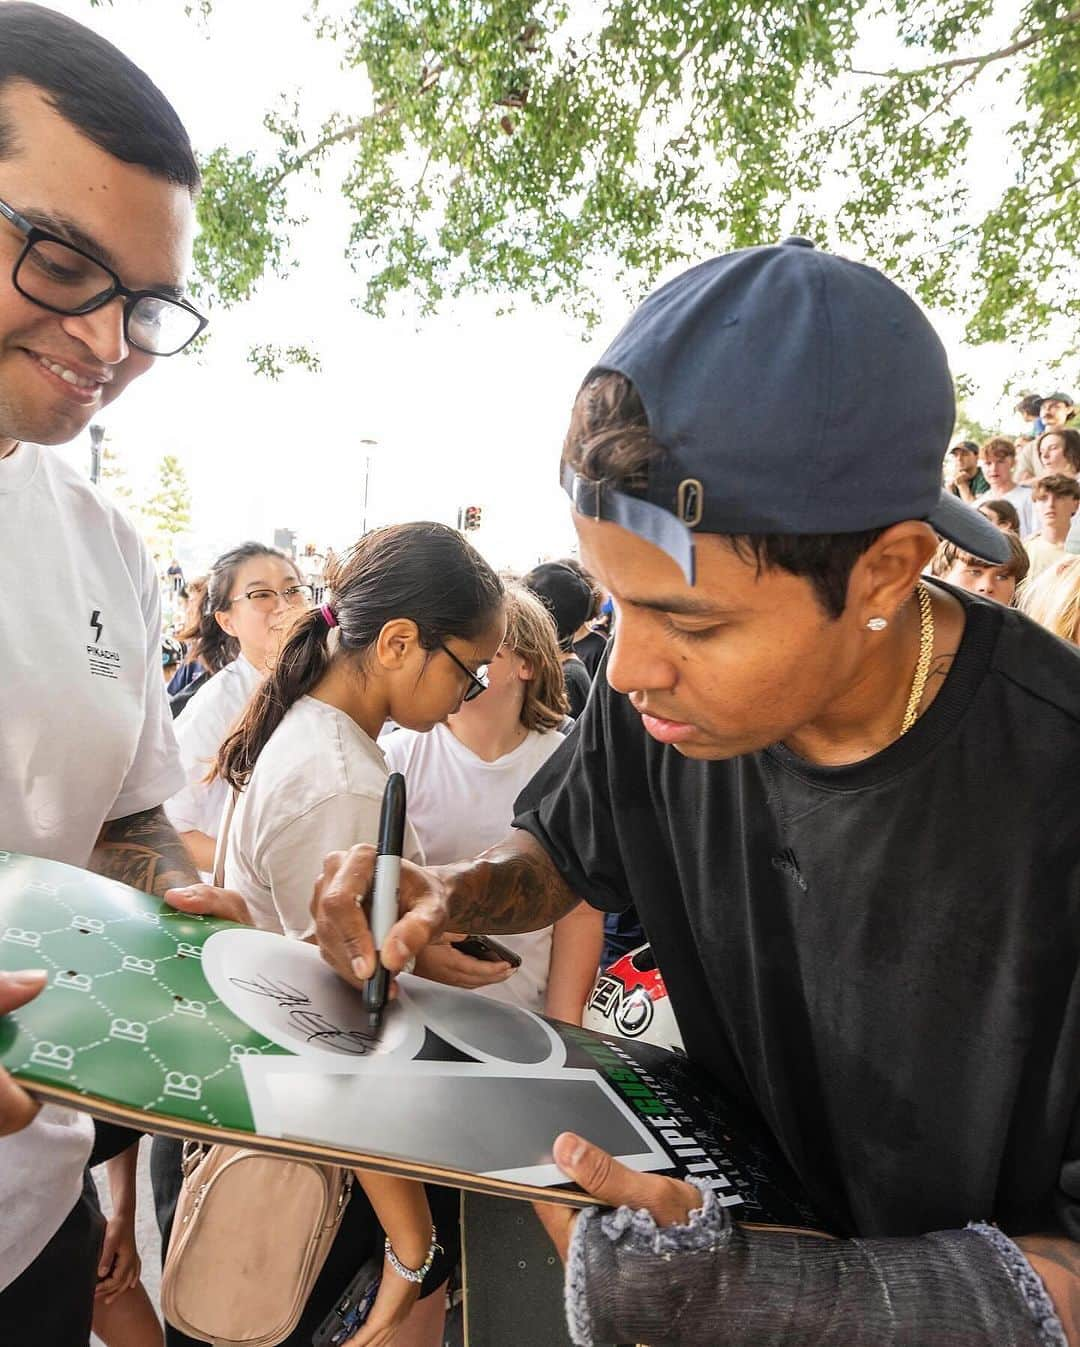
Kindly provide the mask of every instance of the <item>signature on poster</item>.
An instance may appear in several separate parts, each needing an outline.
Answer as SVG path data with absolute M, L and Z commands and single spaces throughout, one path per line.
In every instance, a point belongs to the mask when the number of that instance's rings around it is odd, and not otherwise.
M 254 978 L 229 977 L 229 982 L 240 990 L 270 999 L 283 1010 L 287 1010 L 290 1024 L 308 1042 L 322 1042 L 341 1051 L 355 1055 L 365 1055 L 372 1051 L 377 1035 L 335 1025 L 322 1013 L 312 1008 L 311 999 L 305 992 L 287 983 L 258 973 Z

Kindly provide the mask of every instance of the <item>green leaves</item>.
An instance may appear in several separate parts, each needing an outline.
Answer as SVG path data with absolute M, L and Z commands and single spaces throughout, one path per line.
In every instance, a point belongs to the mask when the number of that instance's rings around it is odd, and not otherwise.
M 159 459 L 157 489 L 142 507 L 141 511 L 152 541 L 164 545 L 167 550 L 174 546 L 176 539 L 188 532 L 191 522 L 191 494 L 184 467 L 175 455 L 165 454 Z
M 552 0 L 353 0 L 343 19 L 331 19 L 312 6 L 313 40 L 332 43 L 365 91 L 363 103 L 310 126 L 300 105 L 284 104 L 266 117 L 278 151 L 268 163 L 218 147 L 206 160 L 196 260 L 203 287 L 225 305 L 248 298 L 265 275 L 288 272 L 298 221 L 289 214 L 289 192 L 309 175 L 335 175 L 352 217 L 343 248 L 358 275 L 358 302 L 376 315 L 406 303 L 427 314 L 467 291 L 559 303 L 587 326 L 599 318 L 599 288 L 612 279 L 639 293 L 668 265 L 722 249 L 772 241 L 793 224 L 819 242 L 874 259 L 927 303 L 961 310 L 974 341 L 1021 336 L 1050 312 L 1076 313 L 1066 275 L 1077 261 L 1076 183 L 1080 177 L 1080 15 L 1048 0 L 1029 0 L 1009 40 L 981 36 L 995 18 L 992 0 L 611 0 L 587 9 Z M 1017 167 L 979 161 L 983 117 L 1017 105 L 1007 147 Z M 871 72 L 855 69 L 854 54 L 870 33 L 911 53 L 911 62 Z M 312 354 L 285 341 L 254 359 L 269 374 Z
M 317 373 L 321 368 L 321 361 L 318 354 L 305 345 L 291 344 L 284 347 L 272 343 L 258 344 L 248 352 L 248 361 L 257 373 L 275 381 L 282 377 L 288 368 L 302 368 L 310 372 Z
M 199 230 L 195 243 L 196 293 L 216 299 L 227 305 L 247 299 L 268 270 L 280 273 L 287 244 L 287 229 L 297 223 L 289 218 L 286 208 L 286 196 L 279 176 L 273 169 L 257 169 L 251 152 L 234 157 L 221 146 L 202 162 L 203 188 L 197 203 Z

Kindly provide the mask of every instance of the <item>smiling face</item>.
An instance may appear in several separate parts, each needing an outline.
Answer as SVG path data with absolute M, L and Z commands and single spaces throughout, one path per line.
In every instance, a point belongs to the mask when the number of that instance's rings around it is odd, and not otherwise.
M 293 615 L 306 607 L 306 600 L 289 603 L 281 596 L 282 592 L 301 583 L 296 567 L 285 558 L 272 555 L 262 555 L 247 559 L 238 566 L 228 596 L 230 601 L 227 608 L 214 614 L 218 624 L 239 642 L 242 655 L 258 670 L 266 669 L 280 642 L 281 634 Z M 278 591 L 273 601 L 246 596 L 269 590 Z
M 702 535 L 695 540 L 697 583 L 690 587 L 677 564 L 661 550 L 616 525 L 575 515 L 583 562 L 611 596 L 618 615 L 606 670 L 609 685 L 628 696 L 650 735 L 690 758 L 726 759 L 783 740 L 818 717 L 856 683 L 865 649 L 865 614 L 856 596 L 863 561 L 855 565 L 846 611 L 835 621 L 826 616 L 809 581 L 778 569 L 758 570 L 754 562 L 735 553 L 724 539 Z
M 119 161 L 95 145 L 53 110 L 35 87 L 16 83 L 0 92 L 5 119 L 14 127 L 15 150 L 0 161 L 0 199 L 42 228 L 68 239 L 112 267 L 130 289 L 182 288 L 190 253 L 194 214 L 190 193 L 141 167 Z M 123 335 L 122 299 L 118 299 L 84 316 L 62 316 L 38 307 L 14 289 L 12 272 L 26 239 L 9 221 L 0 218 L 0 456 L 21 440 L 52 445 L 69 441 L 153 363 L 153 357 L 127 347 Z

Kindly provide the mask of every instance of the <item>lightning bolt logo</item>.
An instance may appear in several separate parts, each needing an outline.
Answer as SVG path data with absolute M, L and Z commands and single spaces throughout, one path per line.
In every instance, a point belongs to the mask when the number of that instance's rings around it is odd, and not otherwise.
M 91 615 L 90 622 L 91 628 L 95 629 L 95 643 L 100 643 L 103 626 L 100 620 L 100 610 L 94 610 Z

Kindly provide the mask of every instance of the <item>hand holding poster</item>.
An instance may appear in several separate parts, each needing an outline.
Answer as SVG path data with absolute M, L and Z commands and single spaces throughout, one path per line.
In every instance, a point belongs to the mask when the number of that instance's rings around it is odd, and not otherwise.
M 742 1219 L 800 1225 L 815 1223 L 784 1163 L 676 1053 L 562 1023 L 406 974 L 376 1033 L 370 1030 L 362 995 L 336 978 L 312 946 L 230 923 L 178 913 L 148 895 L 72 867 L 0 851 L 0 970 L 36 965 L 49 969 L 49 984 L 38 999 L 0 1021 L 0 1062 L 34 1094 L 147 1130 L 302 1154 L 483 1191 L 581 1204 L 589 1200 L 555 1166 L 550 1148 L 560 1131 L 577 1131 L 634 1169 L 692 1176 L 711 1185 Z

